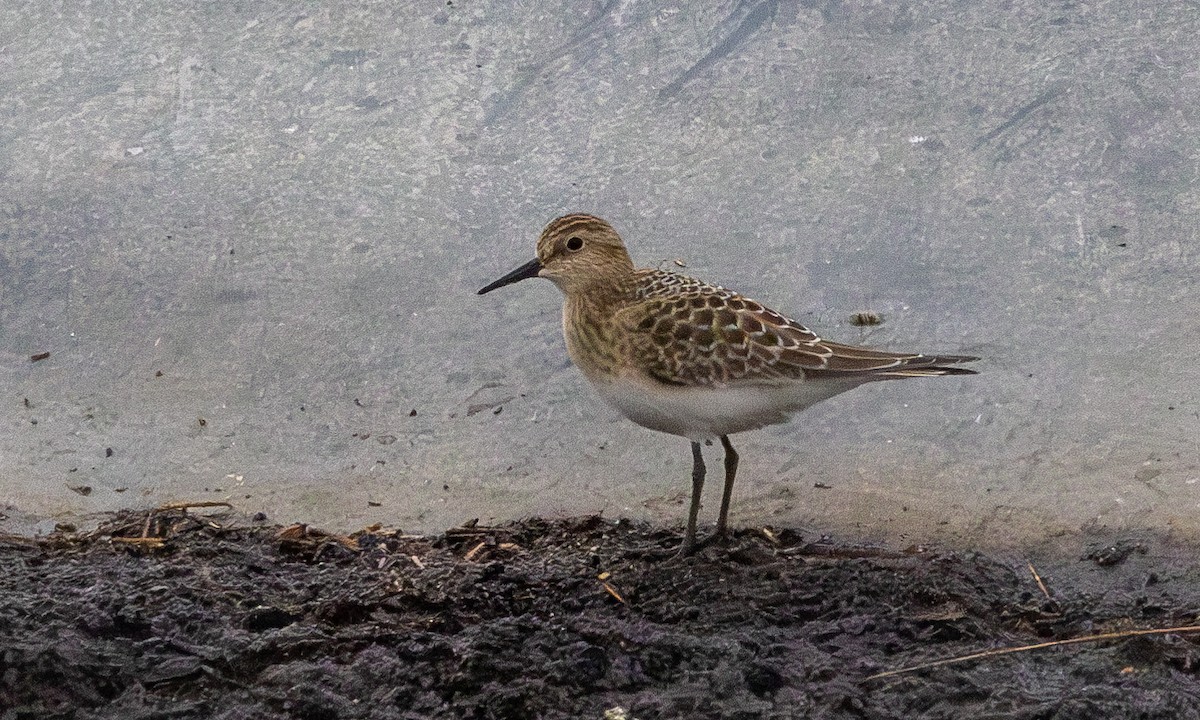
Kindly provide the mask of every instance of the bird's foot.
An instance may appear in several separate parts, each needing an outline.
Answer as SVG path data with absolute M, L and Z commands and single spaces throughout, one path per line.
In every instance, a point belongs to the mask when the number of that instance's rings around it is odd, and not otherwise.
M 651 543 L 628 548 L 624 553 L 627 557 L 657 560 L 666 559 L 679 560 L 691 557 L 701 550 L 710 546 L 729 546 L 734 540 L 731 533 L 726 530 L 719 530 L 699 540 L 685 536 L 678 547 L 674 549 Z
M 678 549 L 673 547 L 665 547 L 661 545 L 652 542 L 631 546 L 625 549 L 622 554 L 626 558 L 650 560 L 661 560 L 676 557 L 679 555 Z
M 653 560 L 680 560 L 690 557 L 707 544 L 707 540 L 702 542 L 697 542 L 693 539 L 686 538 L 676 547 L 666 547 L 650 543 L 628 548 L 624 553 L 626 557 Z
M 718 528 L 714 532 L 695 544 L 695 549 L 707 547 L 710 545 L 720 545 L 724 546 L 730 544 L 733 538 L 727 529 L 723 528 Z

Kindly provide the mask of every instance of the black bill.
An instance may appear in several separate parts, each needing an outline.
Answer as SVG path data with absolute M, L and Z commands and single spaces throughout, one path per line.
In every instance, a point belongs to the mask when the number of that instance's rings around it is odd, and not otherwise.
M 535 258 L 479 290 L 477 294 L 482 295 L 498 288 L 518 282 L 522 280 L 537 277 L 539 272 L 543 268 L 539 259 Z

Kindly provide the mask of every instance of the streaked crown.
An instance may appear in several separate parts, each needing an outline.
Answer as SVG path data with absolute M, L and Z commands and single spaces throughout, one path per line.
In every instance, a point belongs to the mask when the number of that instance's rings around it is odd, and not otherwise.
M 568 214 L 554 220 L 545 227 L 537 243 L 537 257 L 542 266 L 541 276 L 553 280 L 562 290 L 579 289 L 599 283 L 612 283 L 626 279 L 635 269 L 621 238 L 612 226 L 601 218 L 586 214 Z

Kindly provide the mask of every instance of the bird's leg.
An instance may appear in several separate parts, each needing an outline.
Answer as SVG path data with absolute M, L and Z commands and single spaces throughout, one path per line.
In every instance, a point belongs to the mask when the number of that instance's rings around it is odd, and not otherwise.
M 697 442 L 692 442 L 693 467 L 692 478 L 693 488 L 686 529 L 682 544 L 679 550 L 679 556 L 689 556 L 694 550 L 696 545 L 697 523 L 705 476 L 705 467 L 701 450 L 701 445 Z
M 725 469 L 725 482 L 715 534 L 718 538 L 727 534 L 727 517 L 731 499 L 734 482 L 739 460 L 739 455 L 734 449 L 726 434 L 720 437 L 725 453 L 724 461 Z

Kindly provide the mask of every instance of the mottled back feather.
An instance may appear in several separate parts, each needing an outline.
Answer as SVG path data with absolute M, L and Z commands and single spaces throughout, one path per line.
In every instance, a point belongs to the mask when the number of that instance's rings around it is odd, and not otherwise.
M 623 342 L 622 353 L 654 379 L 670 385 L 704 386 L 764 383 L 820 377 L 858 382 L 924 375 L 968 374 L 974 371 L 939 366 L 975 359 L 964 356 L 930 356 L 874 350 L 825 341 L 799 323 L 737 293 L 685 276 L 660 270 L 642 269 L 634 272 L 633 297 L 615 314 L 614 321 L 623 331 L 616 334 Z

